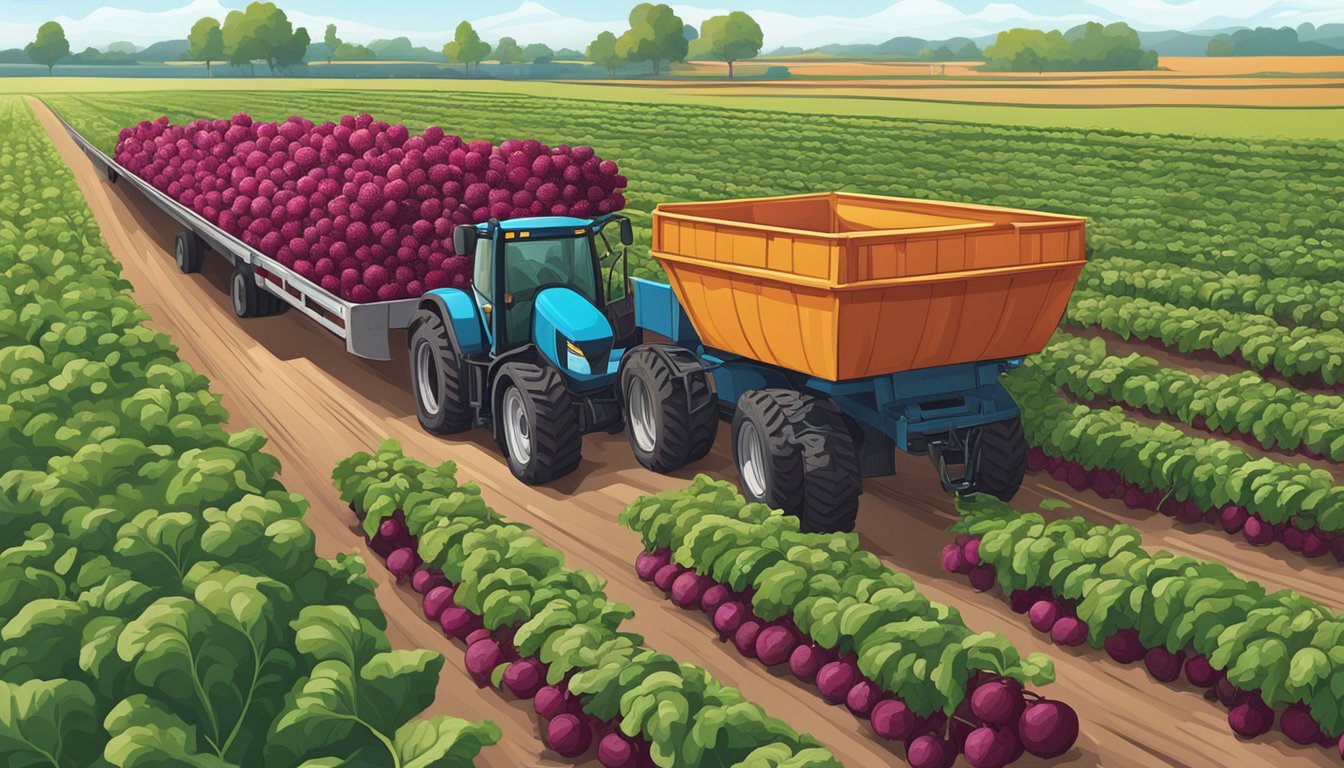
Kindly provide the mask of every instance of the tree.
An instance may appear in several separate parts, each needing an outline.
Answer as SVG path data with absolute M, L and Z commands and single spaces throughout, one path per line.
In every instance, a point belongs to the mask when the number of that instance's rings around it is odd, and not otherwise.
M 614 77 L 623 60 L 617 53 L 618 38 L 610 31 L 603 31 L 590 43 L 585 52 L 586 59 L 606 68 L 610 77 Z
M 225 55 L 233 66 L 251 66 L 257 60 L 265 61 L 273 74 L 277 68 L 285 68 L 302 61 L 310 41 L 307 29 L 300 27 L 295 29 L 283 11 L 272 3 L 252 2 L 242 11 L 232 11 L 226 17 L 222 30 Z
M 936 55 L 934 50 L 926 45 L 919 50 L 915 57 L 921 61 L 933 61 Z
M 471 65 L 480 63 L 491 51 L 490 45 L 482 42 L 478 34 L 469 22 L 463 21 L 456 27 L 454 40 L 446 44 L 443 49 L 444 59 L 464 64 L 465 71 L 469 74 Z
M 692 24 L 685 24 L 683 27 L 683 36 L 690 42 L 697 40 L 700 36 L 699 32 Z
M 70 55 L 70 47 L 62 26 L 54 21 L 48 21 L 39 27 L 34 42 L 27 45 L 24 50 L 25 54 L 36 63 L 48 66 L 49 76 L 54 75 L 54 67 L 57 62 Z
M 336 50 L 341 47 L 342 42 L 337 36 L 337 27 L 333 24 L 328 24 L 325 30 L 323 41 L 328 51 L 328 55 L 327 62 L 330 63 L 335 54 Z
M 519 45 L 513 37 L 502 37 L 495 48 L 495 58 L 502 64 L 515 64 L 524 61 L 524 50 Z
M 547 44 L 530 44 L 523 49 L 523 56 L 524 60 L 532 63 L 549 63 L 554 57 L 554 52 Z
M 370 48 L 366 46 L 349 42 L 342 42 L 331 54 L 332 58 L 341 61 L 372 61 L 378 59 L 378 55 Z
M 1065 33 L 1018 28 L 999 33 L 994 43 L 985 49 L 986 69 L 1017 71 L 1081 71 L 1152 69 L 1157 67 L 1157 52 L 1142 49 L 1137 33 L 1123 22 L 1103 25 L 1093 21 L 1070 29 Z
M 979 46 L 973 41 L 968 41 L 957 50 L 955 56 L 959 59 L 979 59 L 983 57 L 983 53 Z
M 1234 47 L 1231 36 L 1224 34 L 1219 34 L 1212 38 L 1208 43 L 1206 49 L 1206 55 L 1213 57 L 1234 55 Z
M 714 58 L 727 62 L 729 79 L 733 79 L 733 66 L 735 61 L 753 58 L 758 55 L 763 44 L 763 34 L 761 28 L 751 16 L 741 11 L 734 11 L 729 14 L 710 18 L 703 23 L 700 38 L 706 42 L 708 54 Z
M 667 4 L 640 3 L 632 10 L 629 17 L 630 28 L 618 38 L 616 53 L 623 59 L 634 62 L 651 62 L 654 76 L 660 74 L 662 62 L 684 61 L 689 44 L 683 33 L 684 23 Z
M 223 59 L 225 54 L 223 38 L 219 21 L 210 17 L 205 17 L 198 20 L 192 27 L 188 37 L 188 49 L 187 56 L 189 60 L 194 61 L 204 62 L 207 70 L 207 77 L 211 76 L 211 60 Z

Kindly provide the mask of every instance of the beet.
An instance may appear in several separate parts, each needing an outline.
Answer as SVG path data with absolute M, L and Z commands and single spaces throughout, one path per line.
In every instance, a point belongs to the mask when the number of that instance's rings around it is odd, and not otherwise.
M 1150 675 L 1160 682 L 1172 682 L 1179 677 L 1184 659 L 1184 653 L 1174 654 L 1161 647 L 1154 647 L 1147 652 L 1144 658 L 1145 665 Z
M 969 574 L 969 580 L 972 587 L 978 591 L 983 592 L 992 588 L 996 582 L 996 572 L 993 566 L 987 565 L 981 565 L 973 568 Z
M 910 744 L 907 750 L 907 760 L 913 768 L 951 768 L 955 761 L 957 754 L 951 743 L 928 734 L 915 738 Z
M 846 661 L 834 661 L 823 665 L 817 673 L 816 680 L 820 693 L 828 703 L 837 704 L 845 701 L 850 689 L 858 682 L 859 676 L 852 664 Z
M 1230 708 L 1228 716 L 1229 727 L 1240 737 L 1248 739 L 1256 738 L 1268 732 L 1273 725 L 1274 713 L 1257 696 Z
M 469 646 L 465 656 L 466 667 L 474 682 L 483 687 L 489 684 L 495 667 L 504 662 L 504 654 L 498 643 L 492 639 L 484 639 Z
M 411 584 L 413 589 L 420 594 L 426 594 L 436 586 L 443 586 L 447 585 L 447 579 L 441 572 L 431 569 L 421 568 L 412 575 Z
M 775 666 L 787 662 L 798 644 L 795 634 L 788 628 L 781 626 L 768 626 L 761 630 L 755 640 L 755 654 L 757 659 L 767 666 Z
M 1148 651 L 1139 639 L 1139 634 L 1136 629 L 1126 628 L 1117 631 L 1106 639 L 1104 645 L 1105 649 L 1112 659 L 1121 664 L 1132 664 L 1144 658 Z
M 1316 742 L 1323 735 L 1320 727 L 1305 704 L 1296 703 L 1287 707 L 1280 716 L 1280 728 L 1287 737 L 1296 743 L 1302 745 L 1308 745 Z
M 970 698 L 971 710 L 975 717 L 991 725 L 1010 725 L 1015 724 L 1025 705 L 1020 684 L 1006 679 L 1001 679 L 978 686 L 973 692 Z
M 753 619 L 742 622 L 733 635 L 733 644 L 741 654 L 749 658 L 756 658 L 756 640 L 763 627 L 762 623 Z
M 917 716 L 901 701 L 897 699 L 889 699 L 876 702 L 870 714 L 870 722 L 875 734 L 881 738 L 894 741 L 907 739 L 913 731 L 918 721 Z
M 1258 517 L 1252 516 L 1245 521 L 1242 532 L 1247 542 L 1254 546 L 1266 546 L 1274 541 L 1275 535 L 1273 527 Z
M 1188 681 L 1197 687 L 1206 688 L 1213 686 L 1221 676 L 1220 672 L 1214 669 L 1203 655 L 1192 655 L 1185 661 L 1185 674 Z
M 1296 552 L 1302 551 L 1305 543 L 1307 533 L 1294 526 L 1290 525 L 1283 530 L 1282 538 L 1284 545 L 1290 550 Z
M 586 752 L 591 744 L 592 732 L 588 725 L 579 717 L 573 714 L 565 713 L 552 718 L 546 728 L 545 740 L 548 746 L 563 757 L 575 758 Z
M 545 684 L 545 665 L 536 658 L 527 658 L 512 663 L 503 671 L 502 682 L 511 694 L 520 699 L 532 699 Z
M 789 658 L 790 671 L 801 681 L 807 683 L 812 683 L 815 679 L 818 671 L 824 662 L 824 656 L 816 644 L 803 644 L 795 647 Z
M 1032 605 L 1028 613 L 1031 625 L 1040 632 L 1049 632 L 1062 614 L 1059 603 L 1051 598 L 1046 600 L 1039 600 Z
M 717 631 L 724 636 L 733 635 L 749 616 L 749 612 L 746 606 L 740 602 L 733 601 L 722 604 L 715 612 L 712 623 Z
M 670 592 L 675 581 L 685 570 L 680 566 L 674 563 L 670 563 L 658 569 L 655 574 L 653 581 L 657 587 L 665 592 Z
M 1321 557 L 1327 554 L 1331 551 L 1331 542 L 1314 531 L 1306 533 L 1301 550 L 1302 554 L 1309 558 Z
M 480 618 L 465 608 L 453 604 L 444 609 L 439 618 L 439 623 L 446 636 L 458 639 L 464 639 L 473 631 L 481 626 Z
M 869 717 L 873 708 L 881 698 L 883 694 L 882 690 L 873 682 L 866 680 L 861 680 L 852 686 L 846 695 L 845 702 L 848 709 L 857 717 L 864 719 Z
M 732 592 L 726 585 L 720 584 L 714 584 L 705 589 L 701 597 L 700 604 L 701 608 L 707 613 L 713 616 L 718 607 L 732 599 Z
M 597 757 L 600 764 L 605 768 L 633 768 L 636 764 L 636 751 L 635 744 L 618 732 L 610 732 L 603 736 L 599 742 L 597 750 Z
M 1082 645 L 1086 641 L 1088 634 L 1088 628 L 1086 623 L 1072 616 L 1063 616 L 1052 625 L 1050 633 L 1053 641 L 1063 646 L 1074 647 Z
M 680 574 L 673 582 L 671 590 L 671 598 L 674 604 L 683 608 L 689 608 L 698 605 L 707 580 L 692 571 L 688 570 Z
M 1013 760 L 1018 746 L 1018 740 L 1012 729 L 1006 727 L 996 728 L 988 726 L 982 726 L 971 731 L 966 738 L 963 750 L 968 763 L 975 768 L 1003 768 Z
M 533 699 L 534 710 L 539 717 L 549 720 L 568 710 L 567 696 L 559 687 L 548 685 L 539 689 Z
M 493 635 L 489 630 L 482 627 L 473 630 L 466 635 L 464 642 L 469 647 L 474 644 L 483 640 L 492 639 Z
M 454 588 L 447 586 L 434 586 L 425 596 L 423 602 L 423 610 L 426 617 L 434 621 L 438 621 L 444 610 L 453 602 Z
M 641 580 L 652 581 L 657 571 L 670 563 L 671 554 L 669 549 L 660 549 L 653 552 L 643 552 L 636 557 L 635 566 L 636 573 Z
M 1230 505 L 1223 508 L 1220 514 L 1220 522 L 1225 532 L 1229 534 L 1235 534 L 1242 530 L 1250 516 L 1244 507 L 1234 505 Z
M 962 548 L 954 544 L 950 544 L 943 547 L 941 554 L 941 564 L 943 569 L 947 572 L 957 574 L 969 573 L 969 567 L 962 555 Z
M 1067 704 L 1047 699 L 1041 699 L 1027 705 L 1018 720 L 1018 735 L 1025 749 L 1038 757 L 1047 758 L 1056 757 L 1068 751 L 1077 739 L 1079 728 L 1077 715 Z
M 1019 614 L 1024 614 L 1028 612 L 1031 606 L 1038 598 L 1028 590 L 1015 590 L 1009 596 L 1009 603 L 1011 610 Z

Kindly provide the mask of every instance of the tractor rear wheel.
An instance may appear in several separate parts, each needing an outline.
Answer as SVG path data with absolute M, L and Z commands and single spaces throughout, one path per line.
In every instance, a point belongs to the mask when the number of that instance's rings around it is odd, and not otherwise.
M 671 344 L 650 344 L 634 348 L 623 362 L 620 384 L 626 427 L 632 451 L 639 462 L 648 469 L 662 473 L 673 472 L 704 457 L 712 447 L 717 433 L 718 415 L 717 404 L 706 373 L 693 353 Z
M 852 436 L 838 407 L 828 399 L 785 389 L 748 390 L 739 398 L 732 426 L 734 460 L 738 468 L 744 496 L 798 517 L 804 532 L 845 532 L 853 530 L 862 486 L 858 453 Z
M 553 367 L 511 361 L 501 366 L 497 378 L 494 418 L 499 420 L 498 429 L 502 448 L 513 474 L 528 485 L 537 485 L 547 483 L 571 473 L 581 462 L 582 438 L 577 411 L 562 377 Z
M 1008 420 L 992 423 L 975 429 L 973 449 L 976 463 L 970 491 L 992 495 L 1004 501 L 1011 500 L 1022 484 L 1027 467 L 1028 448 L 1024 436 L 1020 419 L 1016 417 Z

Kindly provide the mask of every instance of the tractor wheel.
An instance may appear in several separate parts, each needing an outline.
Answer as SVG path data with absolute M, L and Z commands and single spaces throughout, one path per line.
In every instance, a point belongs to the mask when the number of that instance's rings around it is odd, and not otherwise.
M 204 253 L 204 244 L 200 237 L 189 230 L 177 233 L 174 244 L 174 253 L 175 261 L 180 271 L 185 274 L 197 273 L 201 271 Z
M 1027 467 L 1028 448 L 1024 437 L 1020 417 L 986 425 L 975 430 L 973 449 L 976 457 L 976 464 L 971 492 L 985 493 L 1006 501 L 1011 500 L 1022 484 Z
M 423 429 L 432 434 L 443 435 L 463 432 L 473 426 L 466 368 L 453 345 L 444 322 L 438 313 L 431 310 L 420 309 L 412 320 L 409 356 L 412 390 L 419 422 Z
M 503 450 L 514 475 L 529 485 L 543 484 L 564 476 L 576 469 L 581 460 L 582 440 L 577 411 L 561 376 L 554 368 L 518 362 L 501 365 L 497 378 L 494 418 L 499 420 L 498 432 Z
M 718 409 L 707 375 L 694 355 L 683 348 L 668 344 L 638 346 L 625 358 L 620 381 L 626 428 L 633 453 L 639 462 L 648 469 L 662 473 L 672 472 L 704 457 L 712 447 L 717 433 Z
M 732 428 L 734 458 L 741 478 L 743 492 L 750 500 L 759 501 L 799 518 L 803 532 L 853 531 L 862 485 L 858 455 L 854 440 L 838 408 L 828 399 L 787 389 L 749 390 L 739 398 Z

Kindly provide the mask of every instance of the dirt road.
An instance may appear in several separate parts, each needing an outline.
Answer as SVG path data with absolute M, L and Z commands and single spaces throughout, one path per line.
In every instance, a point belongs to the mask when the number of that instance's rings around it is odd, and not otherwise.
M 697 615 L 680 611 L 635 578 L 631 566 L 639 541 L 615 522 L 619 510 L 638 495 L 681 487 L 695 471 L 731 474 L 726 429 L 708 458 L 677 477 L 662 477 L 638 467 L 623 436 L 589 435 L 580 470 L 549 488 L 526 487 L 513 478 L 487 435 L 443 441 L 420 431 L 411 409 L 404 356 L 388 363 L 366 362 L 345 353 L 342 343 L 296 313 L 240 322 L 228 306 L 226 262 L 209 255 L 202 275 L 179 275 L 169 252 L 176 225 L 131 190 L 105 183 L 41 102 L 29 102 L 75 175 L 108 243 L 156 328 L 172 336 L 183 358 L 209 377 L 231 416 L 231 428 L 258 426 L 271 436 L 269 450 L 283 462 L 282 481 L 314 504 L 307 517 L 322 555 L 367 550 L 328 480 L 334 462 L 354 451 L 371 448 L 390 435 L 411 454 L 430 462 L 454 459 L 463 477 L 480 483 L 489 502 L 507 518 L 533 526 L 541 537 L 565 552 L 570 565 L 591 570 L 609 581 L 608 595 L 635 607 L 634 627 L 650 646 L 702 666 L 796 728 L 813 733 L 851 768 L 904 764 L 900 754 L 881 745 L 844 708 L 827 711 L 819 698 L 713 641 L 713 632 Z M 1045 693 L 1074 705 L 1084 725 L 1076 748 L 1054 766 L 1299 766 L 1331 764 L 1325 751 L 1290 748 L 1281 738 L 1242 745 L 1227 728 L 1224 710 L 1203 701 L 1197 692 L 1157 685 L 1140 669 L 1119 668 L 1098 652 L 1057 649 L 1034 633 L 1003 604 L 940 572 L 937 550 L 949 540 L 950 503 L 924 462 L 909 461 L 898 476 L 870 484 L 860 512 L 860 533 L 867 547 L 914 578 L 929 597 L 957 606 L 972 629 L 1002 631 L 1024 651 L 1046 651 L 1056 660 L 1058 679 Z M 461 666 L 461 652 L 423 619 L 408 589 L 398 588 L 381 569 L 373 569 L 394 645 L 439 649 L 448 657 L 434 712 L 496 720 L 504 730 L 503 742 L 482 755 L 482 766 L 539 766 L 565 764 L 542 747 L 529 707 L 472 688 Z M 1045 497 L 1067 497 L 1091 519 L 1134 523 L 1153 545 L 1219 559 L 1272 587 L 1291 586 L 1320 599 L 1331 598 L 1338 574 L 1235 545 L 1223 536 L 1175 529 L 1165 517 L 1142 517 L 1033 479 L 1020 500 L 1029 507 Z

